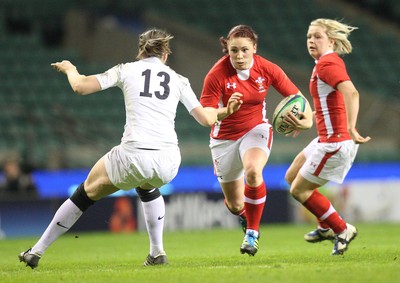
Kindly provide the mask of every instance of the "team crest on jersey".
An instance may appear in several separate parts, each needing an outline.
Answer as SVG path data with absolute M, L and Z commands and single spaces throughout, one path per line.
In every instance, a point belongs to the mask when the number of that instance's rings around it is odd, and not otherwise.
M 264 92 L 265 90 L 264 86 L 263 85 L 263 81 L 264 83 L 265 79 L 261 77 L 258 77 L 255 81 L 258 85 L 258 92 Z
M 235 81 L 234 83 L 230 83 L 228 82 L 226 86 L 229 90 L 231 88 L 236 89 L 236 86 L 237 88 Z

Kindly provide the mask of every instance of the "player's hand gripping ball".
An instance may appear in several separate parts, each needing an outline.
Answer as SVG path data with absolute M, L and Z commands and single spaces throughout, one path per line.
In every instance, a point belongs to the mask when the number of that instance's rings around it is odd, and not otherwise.
M 291 133 L 294 129 L 288 124 L 283 121 L 284 118 L 287 113 L 290 112 L 295 116 L 298 117 L 299 112 L 304 112 L 307 103 L 304 97 L 300 95 L 294 94 L 284 98 L 277 106 L 273 114 L 272 123 L 273 129 L 277 132 L 284 135 Z

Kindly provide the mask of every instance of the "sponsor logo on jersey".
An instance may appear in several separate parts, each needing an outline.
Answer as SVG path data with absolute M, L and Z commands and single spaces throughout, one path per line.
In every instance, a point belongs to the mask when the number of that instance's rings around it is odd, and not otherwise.
M 237 87 L 235 81 L 234 83 L 230 83 L 228 82 L 226 86 L 228 89 L 232 89 L 230 88 L 236 89 Z

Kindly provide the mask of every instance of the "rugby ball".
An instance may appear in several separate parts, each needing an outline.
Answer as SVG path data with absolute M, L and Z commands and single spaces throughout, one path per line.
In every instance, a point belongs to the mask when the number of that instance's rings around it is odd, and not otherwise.
M 272 123 L 273 129 L 277 132 L 285 135 L 291 133 L 293 130 L 289 125 L 283 121 L 284 118 L 288 112 L 290 112 L 297 117 L 300 112 L 304 112 L 307 102 L 303 96 L 297 94 L 293 94 L 284 98 L 277 106 L 273 114 Z

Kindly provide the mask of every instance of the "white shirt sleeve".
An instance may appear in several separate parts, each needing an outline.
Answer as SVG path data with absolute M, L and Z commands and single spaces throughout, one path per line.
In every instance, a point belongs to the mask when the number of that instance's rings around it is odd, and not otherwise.
M 181 81 L 181 85 L 182 89 L 181 93 L 182 93 L 180 100 L 188 111 L 189 113 L 195 108 L 201 105 L 196 95 L 191 87 L 190 83 L 188 79 L 180 75 L 178 75 Z
M 108 89 L 108 88 L 116 86 L 120 86 L 121 84 L 120 76 L 122 67 L 123 67 L 123 64 L 119 64 L 110 69 L 103 73 L 95 75 L 100 84 L 102 90 Z

